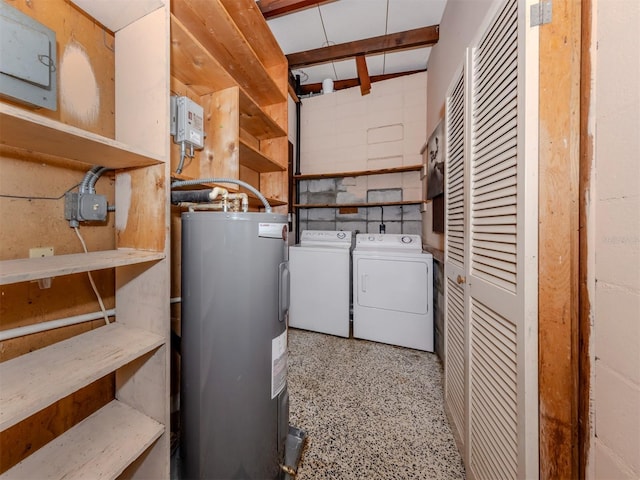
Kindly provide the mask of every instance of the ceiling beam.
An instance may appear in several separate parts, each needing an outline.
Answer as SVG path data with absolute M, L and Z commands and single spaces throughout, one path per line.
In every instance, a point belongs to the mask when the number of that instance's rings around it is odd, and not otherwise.
M 257 4 L 265 19 L 273 18 L 279 16 L 291 13 L 330 1 L 331 0 L 259 0 Z
M 346 59 L 362 55 L 381 53 L 404 49 L 434 45 L 439 40 L 439 24 L 396 33 L 350 42 L 325 47 L 286 55 L 290 69 L 294 69 L 327 62 Z
M 416 70 L 404 72 L 389 74 L 370 76 L 370 82 L 372 83 L 417 73 L 425 72 L 426 68 L 421 70 Z M 322 90 L 322 83 L 315 83 L 311 84 L 300 85 L 297 95 L 319 94 Z M 354 78 L 350 79 L 334 81 L 334 90 L 340 90 L 355 87 L 360 85 L 360 78 Z
M 371 83 L 369 75 L 366 61 L 366 57 L 363 55 L 358 55 L 356 58 L 356 63 L 359 82 L 362 96 L 369 94 L 371 90 Z

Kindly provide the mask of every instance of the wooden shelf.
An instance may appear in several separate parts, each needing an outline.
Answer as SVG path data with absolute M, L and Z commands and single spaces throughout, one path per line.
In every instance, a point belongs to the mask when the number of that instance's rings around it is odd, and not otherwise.
M 243 89 L 261 106 L 270 105 L 286 101 L 285 95 L 280 90 L 243 34 L 222 4 L 216 1 L 204 0 L 191 0 L 172 3 L 172 14 L 190 33 L 193 45 L 202 49 L 201 55 L 206 54 L 214 60 Z M 201 67 L 201 63 L 190 68 Z M 188 81 L 183 83 L 191 85 Z
M 239 89 L 239 99 L 240 127 L 245 130 L 259 140 L 286 136 L 286 132 L 266 113 L 241 89 Z
M 386 174 L 401 173 L 422 170 L 423 166 L 421 163 L 417 165 L 403 166 L 373 170 L 357 171 L 346 172 L 328 173 L 310 174 L 294 175 L 294 179 L 301 180 L 321 179 L 328 178 L 335 178 L 354 177 Z
M 114 400 L 30 456 L 2 475 L 0 479 L 29 479 L 44 478 L 51 479 L 80 480 L 91 478 L 115 479 L 164 433 L 164 426 L 121 402 Z
M 162 163 L 162 160 L 149 153 L 125 144 L 33 113 L 4 103 L 0 103 L 0 144 L 30 152 L 44 154 L 75 161 L 90 165 L 98 164 L 110 168 L 124 168 L 144 166 Z
M 352 203 L 330 204 L 294 204 L 293 207 L 298 208 L 359 208 L 380 207 L 393 206 L 414 205 L 423 203 L 423 200 L 418 200 L 414 201 L 386 202 L 362 203 Z
M 160 260 L 166 257 L 164 252 L 158 252 L 129 249 L 113 250 L 52 256 L 39 258 L 7 260 L 0 262 L 0 285 L 10 284 L 78 273 Z
M 0 393 L 0 432 L 4 430 L 81 388 L 91 383 L 164 344 L 164 338 L 144 330 L 127 326 L 116 322 L 7 361 L 0 364 L 0 378 L 2 382 Z
M 280 165 L 255 148 L 244 141 L 241 137 L 239 140 L 239 158 L 240 164 L 250 169 L 260 173 L 284 171 L 286 168 Z

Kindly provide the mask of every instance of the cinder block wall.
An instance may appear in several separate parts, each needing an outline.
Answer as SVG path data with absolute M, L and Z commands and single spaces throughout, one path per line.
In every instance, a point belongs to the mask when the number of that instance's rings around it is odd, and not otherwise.
M 426 139 L 426 72 L 372 84 L 370 95 L 362 96 L 358 87 L 302 99 L 301 116 L 301 174 L 359 171 L 422 164 L 420 150 Z M 422 200 L 422 184 L 419 171 L 406 173 L 311 180 L 300 182 L 300 202 L 304 204 L 319 204 L 415 201 Z M 362 233 L 377 233 L 383 221 L 387 233 L 422 234 L 422 223 L 420 205 L 359 208 L 356 213 L 342 213 L 336 208 L 299 209 L 300 229 L 349 230 Z
M 640 101 L 640 65 L 638 61 L 640 12 L 640 3 L 635 0 L 615 1 L 615 8 L 610 8 L 609 1 L 595 1 L 593 47 L 594 93 L 591 113 L 595 115 L 594 168 L 591 177 L 589 224 L 587 230 L 594 239 L 589 244 L 590 299 L 593 318 L 591 333 L 592 409 L 592 441 L 587 478 L 640 479 L 640 333 L 640 150 L 640 116 L 638 108 Z

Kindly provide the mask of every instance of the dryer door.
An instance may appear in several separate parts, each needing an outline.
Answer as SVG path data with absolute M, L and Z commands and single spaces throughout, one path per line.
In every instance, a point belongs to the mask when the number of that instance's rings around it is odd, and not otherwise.
M 356 261 L 357 283 L 356 300 L 360 306 L 422 315 L 428 313 L 428 300 L 427 291 L 430 272 L 427 260 L 416 258 L 375 258 L 359 257 Z

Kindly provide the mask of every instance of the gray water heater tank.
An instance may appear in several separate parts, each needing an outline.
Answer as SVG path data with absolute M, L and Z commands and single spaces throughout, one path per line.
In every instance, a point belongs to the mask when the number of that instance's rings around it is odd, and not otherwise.
M 181 447 L 182 479 L 279 479 L 289 424 L 289 406 L 286 380 L 287 364 L 286 317 L 288 313 L 289 281 L 287 263 L 287 220 L 285 215 L 266 213 L 191 212 L 182 214 Z

